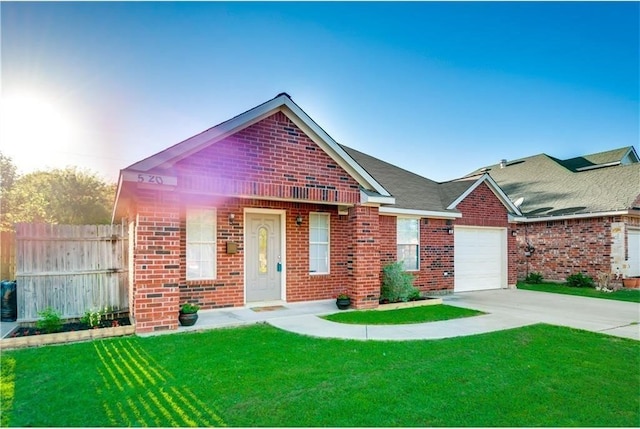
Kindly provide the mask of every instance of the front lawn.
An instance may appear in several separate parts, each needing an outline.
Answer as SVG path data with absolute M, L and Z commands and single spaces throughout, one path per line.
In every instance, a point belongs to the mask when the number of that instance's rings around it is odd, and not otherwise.
M 384 325 L 420 323 L 474 316 L 485 314 L 479 311 L 441 304 L 433 305 L 385 311 L 371 310 L 355 311 L 335 313 L 330 315 L 324 316 L 325 319 L 339 323 L 373 325 Z
M 640 342 L 557 326 L 539 325 L 481 335 L 432 341 L 379 342 L 317 339 L 278 330 L 266 324 L 247 327 L 141 338 L 133 337 L 2 352 L 2 426 L 162 426 L 423 426 L 637 426 L 640 416 Z
M 613 292 L 605 292 L 599 291 L 594 288 L 586 288 L 572 287 L 561 284 L 553 283 L 530 284 L 523 282 L 518 282 L 517 287 L 519 289 L 538 291 L 572 295 L 589 297 L 616 300 L 640 303 L 640 289 L 623 289 Z

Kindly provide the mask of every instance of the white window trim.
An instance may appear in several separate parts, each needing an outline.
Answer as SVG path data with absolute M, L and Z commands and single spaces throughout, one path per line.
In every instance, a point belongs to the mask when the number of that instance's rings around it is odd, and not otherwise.
M 186 281 L 203 281 L 216 280 L 217 276 L 217 243 L 218 239 L 217 234 L 217 209 L 213 207 L 190 207 L 186 209 L 185 226 L 185 265 L 186 263 L 185 272 L 185 277 Z M 188 262 L 189 264 L 188 253 L 188 248 L 190 244 L 208 244 L 212 245 L 213 251 L 213 273 L 212 277 L 189 277 Z M 190 212 L 199 211 L 203 211 L 205 210 L 213 212 L 213 223 L 214 237 L 213 241 L 189 241 L 188 222 Z
M 331 224 L 330 219 L 331 217 L 329 213 L 321 212 L 309 212 L 309 235 L 308 233 L 309 240 L 309 275 L 326 275 L 330 274 L 331 254 Z M 311 271 L 311 244 L 326 244 L 327 248 L 327 271 L 325 272 Z M 327 221 L 327 242 L 317 243 L 311 241 L 311 215 L 316 215 L 326 217 Z
M 400 243 L 398 240 L 398 226 L 399 220 L 415 220 L 417 223 L 417 256 L 416 254 L 417 262 L 417 268 L 406 269 L 405 267 L 405 271 L 410 272 L 420 272 L 420 218 L 404 216 L 398 216 L 396 222 L 396 258 L 397 262 L 403 262 L 399 260 L 398 246 L 403 245 L 414 245 L 407 243 Z

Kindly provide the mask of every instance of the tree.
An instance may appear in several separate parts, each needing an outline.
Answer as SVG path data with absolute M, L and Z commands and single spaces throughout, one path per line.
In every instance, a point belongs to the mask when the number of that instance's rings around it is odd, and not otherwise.
M 10 209 L 8 195 L 14 185 L 17 175 L 17 169 L 11 158 L 6 156 L 0 152 L 0 231 L 11 229 L 10 224 L 5 220 L 6 214 Z
M 21 222 L 43 222 L 59 224 L 110 224 L 112 206 L 115 190 L 115 185 L 106 183 L 94 174 L 78 170 L 75 166 L 69 168 L 34 172 L 19 177 L 8 192 L 7 198 L 9 207 L 4 220 L 10 224 Z

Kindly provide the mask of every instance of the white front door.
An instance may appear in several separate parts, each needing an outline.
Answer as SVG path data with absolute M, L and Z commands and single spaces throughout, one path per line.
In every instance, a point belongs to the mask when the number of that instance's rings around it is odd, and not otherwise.
M 246 278 L 246 303 L 280 300 L 282 296 L 282 290 L 281 286 L 283 265 L 282 257 L 280 215 L 276 214 L 246 213 L 246 241 L 245 256 Z

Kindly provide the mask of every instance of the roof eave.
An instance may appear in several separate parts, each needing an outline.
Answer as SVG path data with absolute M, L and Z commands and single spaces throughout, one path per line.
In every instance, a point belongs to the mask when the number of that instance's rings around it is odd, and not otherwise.
M 395 198 L 392 196 L 376 194 L 372 194 L 365 191 L 361 189 L 360 194 L 361 198 L 360 199 L 361 204 L 366 205 L 390 205 L 395 204 Z
M 462 218 L 462 214 L 458 212 L 454 212 L 432 211 L 427 210 L 407 209 L 395 207 L 382 207 L 378 210 L 380 214 L 389 215 L 404 216 L 408 216 L 426 218 L 449 219 L 453 219 Z

